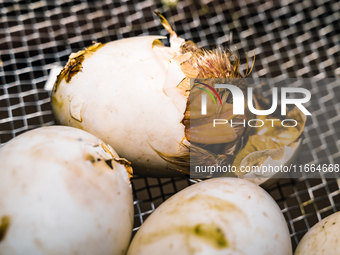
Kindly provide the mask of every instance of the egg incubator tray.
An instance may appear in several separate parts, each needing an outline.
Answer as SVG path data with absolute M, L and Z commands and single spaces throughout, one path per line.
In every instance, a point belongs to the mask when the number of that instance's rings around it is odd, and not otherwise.
M 211 47 L 217 44 L 238 49 L 243 60 L 246 51 L 250 56 L 254 51 L 256 58 L 255 65 L 250 78 L 276 78 L 281 79 L 298 77 L 319 79 L 340 77 L 340 3 L 334 0 L 296 1 L 268 1 L 246 0 L 231 1 L 189 0 L 170 1 L 164 0 L 101 1 L 41 0 L 36 1 L 0 0 L 0 146 L 12 138 L 24 132 L 41 126 L 54 124 L 48 92 L 44 88 L 50 73 L 57 66 L 64 65 L 70 54 L 90 45 L 94 41 L 105 43 L 114 40 L 133 36 L 144 35 L 167 34 L 153 13 L 156 8 L 172 23 L 179 36 L 192 40 L 201 47 Z M 287 221 L 294 248 L 309 228 L 326 216 L 340 210 L 340 179 L 332 176 L 310 179 L 303 175 L 296 179 L 282 179 L 276 184 L 266 189 L 278 203 Z M 307 89 L 311 91 L 313 97 L 306 106 L 313 114 L 307 119 L 302 150 L 296 164 L 305 164 L 340 163 L 340 84 L 336 80 L 324 86 L 311 85 Z M 196 181 L 185 178 L 143 178 L 135 176 L 133 180 L 135 215 L 135 232 L 157 206 L 172 195 Z M 265 93 L 269 88 L 263 87 L 261 92 Z M 243 63 L 241 70 L 246 68 Z

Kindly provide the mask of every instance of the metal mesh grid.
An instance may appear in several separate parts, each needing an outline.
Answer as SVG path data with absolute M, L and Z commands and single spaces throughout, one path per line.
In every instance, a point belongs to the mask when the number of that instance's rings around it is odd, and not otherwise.
M 314 78 L 318 80 L 333 77 L 340 78 L 340 3 L 336 1 L 259 1 L 253 0 L 231 1 L 187 0 L 179 1 L 176 6 L 170 7 L 157 0 L 127 1 L 73 1 L 69 0 L 51 1 L 0 1 L 0 145 L 23 132 L 44 125 L 54 125 L 48 94 L 44 89 L 50 69 L 55 65 L 64 65 L 70 54 L 90 45 L 94 41 L 105 42 L 133 36 L 156 34 L 168 35 L 152 12 L 157 9 L 174 23 L 174 28 L 182 38 L 194 40 L 200 47 L 211 47 L 217 44 L 241 49 L 241 59 L 245 63 L 243 49 L 252 57 L 254 51 L 256 59 L 251 78 L 273 78 L 282 79 L 290 77 Z M 310 226 L 332 213 L 340 210 L 340 179 L 331 178 L 308 179 L 304 176 L 298 179 L 283 179 L 267 190 L 278 203 L 289 225 L 294 248 Z M 340 84 L 336 81 L 325 86 L 312 85 L 308 88 L 312 94 L 312 99 L 307 107 L 313 114 L 307 121 L 303 149 L 298 159 L 298 163 L 340 163 Z M 162 202 L 176 192 L 195 182 L 184 178 L 163 179 L 134 177 L 133 186 L 135 201 L 135 230 L 137 230 L 149 214 Z M 269 87 L 262 87 L 263 92 L 269 91 Z M 245 69 L 245 64 L 240 67 Z

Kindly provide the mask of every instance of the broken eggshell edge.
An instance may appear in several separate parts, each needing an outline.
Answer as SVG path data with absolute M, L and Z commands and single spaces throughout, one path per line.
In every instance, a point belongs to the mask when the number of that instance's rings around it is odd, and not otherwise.
M 129 38 L 111 42 L 104 45 L 97 49 L 94 54 L 90 53 L 85 55 L 81 71 L 74 75 L 68 83 L 63 79 L 55 87 L 52 92 L 52 107 L 54 115 L 58 123 L 86 130 L 112 146 L 121 156 L 129 159 L 136 174 L 140 175 L 161 177 L 180 176 L 177 171 L 167 168 L 167 164 L 153 149 L 167 153 L 175 154 L 179 152 L 181 143 L 185 137 L 184 126 L 181 122 L 183 118 L 187 100 L 176 88 L 178 84 L 185 76 L 175 61 L 171 61 L 170 57 L 174 56 L 171 48 L 163 46 L 164 52 L 153 49 L 153 43 L 164 36 L 146 36 L 142 37 Z

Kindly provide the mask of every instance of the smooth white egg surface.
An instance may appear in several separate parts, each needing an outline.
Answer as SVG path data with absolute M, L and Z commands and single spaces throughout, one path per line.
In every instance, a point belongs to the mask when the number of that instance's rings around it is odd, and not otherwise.
M 84 131 L 69 127 L 53 126 L 40 128 L 25 133 L 11 140 L 0 149 L 0 254 L 4 255 L 11 254 L 39 255 L 60 254 L 125 254 L 131 236 L 133 224 L 133 200 L 128 171 L 132 171 L 128 161 L 119 158 L 117 154 L 100 140 Z

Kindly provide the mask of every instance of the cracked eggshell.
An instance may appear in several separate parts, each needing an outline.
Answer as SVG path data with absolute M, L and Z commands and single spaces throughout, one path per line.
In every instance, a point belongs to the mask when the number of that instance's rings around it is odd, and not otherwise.
M 166 169 L 167 164 L 153 149 L 167 153 L 177 154 L 179 150 L 180 144 L 185 136 L 184 126 L 181 122 L 183 118 L 187 100 L 176 88 L 178 84 L 185 76 L 175 62 L 170 60 L 176 55 L 176 50 L 169 47 L 162 46 L 158 40 L 165 38 L 161 36 L 146 36 L 129 38 L 115 41 L 105 44 L 95 51 L 84 55 L 81 70 L 73 76 L 69 82 L 62 78 L 61 84 L 56 83 L 52 95 L 52 107 L 55 118 L 60 124 L 76 127 L 89 132 L 111 145 L 121 156 L 129 159 L 135 172 L 140 175 L 157 176 L 174 176 L 180 174 L 170 169 Z
M 304 236 L 300 242 L 294 254 L 297 255 L 320 255 L 318 254 L 336 255 L 340 254 L 340 211 L 327 217 L 312 227 Z
M 0 149 L 0 254 L 33 254 L 37 255 L 60 254 L 125 254 L 131 236 L 133 224 L 133 205 L 132 192 L 126 166 L 117 162 L 123 160 L 109 147 L 92 135 L 81 130 L 69 127 L 54 126 L 40 128 L 25 133 L 11 140 Z M 104 161 L 111 162 L 112 169 L 109 165 Z
M 260 185 L 264 188 L 268 188 L 272 185 L 278 182 L 280 178 L 287 177 L 287 173 L 293 172 L 294 162 L 296 162 L 297 158 L 300 153 L 302 146 L 302 139 L 300 138 L 297 143 L 295 148 L 291 148 L 287 146 L 284 147 L 284 157 L 279 160 L 275 160 L 270 157 L 262 164 L 262 166 L 275 168 L 280 169 L 283 167 L 285 168 L 285 171 L 278 171 L 272 170 L 274 171 L 255 172 L 251 172 L 244 175 L 243 178 L 255 184 Z
M 137 254 L 141 255 L 156 254 L 174 254 L 178 255 L 201 254 L 238 254 L 261 255 L 265 254 L 286 255 L 292 254 L 290 237 L 286 222 L 278 206 L 269 194 L 258 186 L 243 179 L 227 178 L 214 178 L 191 186 L 174 195 L 157 208 L 146 220 L 136 234 L 130 246 L 127 255 Z

